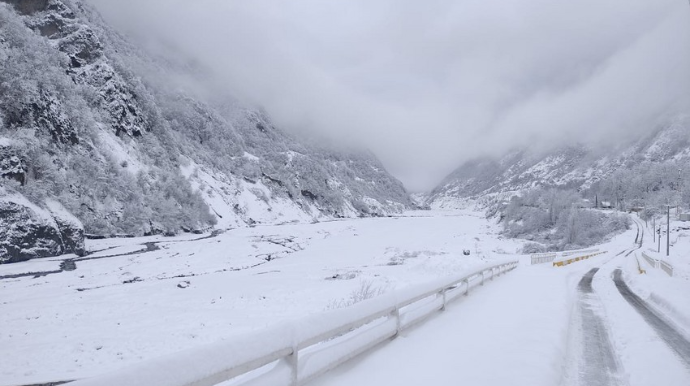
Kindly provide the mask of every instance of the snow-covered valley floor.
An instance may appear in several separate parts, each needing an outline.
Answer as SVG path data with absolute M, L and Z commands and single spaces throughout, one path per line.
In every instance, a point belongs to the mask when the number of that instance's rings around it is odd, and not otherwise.
M 687 338 L 690 284 L 685 264 L 680 263 L 679 274 L 674 277 L 648 269 L 647 275 L 639 275 L 637 252 L 650 247 L 653 241 L 645 239 L 642 248 L 633 252 L 636 230 L 630 230 L 598 248 L 609 253 L 557 269 L 549 264 L 529 266 L 529 257 L 516 255 L 522 243 L 498 236 L 498 226 L 469 211 L 456 212 L 414 212 L 398 218 L 379 218 L 235 229 L 219 235 L 187 235 L 176 238 L 109 239 L 89 241 L 87 258 L 72 256 L 0 266 L 0 385 L 19 385 L 84 378 L 131 365 L 142 360 L 238 336 L 310 314 L 347 305 L 354 298 L 386 292 L 466 272 L 488 264 L 519 258 L 522 266 L 450 306 L 446 312 L 313 382 L 317 385 L 362 384 L 434 385 L 469 384 L 584 385 L 589 376 L 628 385 L 690 385 L 690 369 L 637 311 L 626 302 L 611 276 L 620 267 L 624 281 Z M 611 349 L 614 366 L 594 360 L 597 350 Z M 609 339 L 609 347 L 592 338 L 592 320 L 600 320 L 598 333 Z M 590 278 L 589 291 L 583 291 L 582 279 L 594 268 L 599 268 Z M 688 239 L 679 238 L 675 247 L 682 251 Z
M 94 252 L 81 261 L 74 255 L 76 269 L 42 276 L 6 277 L 39 272 L 59 271 L 61 262 L 71 256 L 0 266 L 0 313 L 0 385 L 28 384 L 48 381 L 76 379 L 91 376 L 164 354 L 239 335 L 290 319 L 344 305 L 367 288 L 374 294 L 462 272 L 495 261 L 508 259 L 521 245 L 513 240 L 497 240 L 497 227 L 474 213 L 441 213 L 419 212 L 396 218 L 378 218 L 234 229 L 214 237 L 187 235 L 177 238 L 108 239 L 88 241 L 87 248 Z M 471 256 L 462 256 L 463 249 L 471 250 Z

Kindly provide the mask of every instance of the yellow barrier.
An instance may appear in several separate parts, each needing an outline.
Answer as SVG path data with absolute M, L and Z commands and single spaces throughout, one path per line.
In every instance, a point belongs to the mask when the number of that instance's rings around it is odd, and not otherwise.
M 579 261 L 588 259 L 592 257 L 606 253 L 608 252 L 606 251 L 602 252 L 601 252 L 593 254 L 582 256 L 577 257 L 561 261 L 555 262 L 553 262 L 553 266 L 556 267 L 560 267 L 574 263 Z
M 640 263 L 639 258 L 636 254 L 636 259 L 638 267 L 639 274 L 646 274 L 646 270 L 642 269 Z

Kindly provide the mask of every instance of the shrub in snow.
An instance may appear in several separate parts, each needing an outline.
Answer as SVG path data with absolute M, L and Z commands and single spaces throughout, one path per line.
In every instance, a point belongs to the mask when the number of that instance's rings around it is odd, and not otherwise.
M 510 237 L 527 239 L 536 242 L 525 245 L 524 253 L 536 253 L 548 250 L 559 250 L 590 246 L 606 240 L 611 234 L 615 234 L 629 228 L 630 220 L 626 215 L 610 214 L 587 208 L 583 208 L 582 200 L 576 192 L 567 190 L 549 189 L 532 189 L 512 198 L 509 203 L 502 208 L 503 233 Z
M 337 273 L 325 279 L 330 280 L 351 280 L 356 278 L 361 272 L 359 271 L 347 271 L 349 272 L 341 273 Z
M 547 251 L 544 245 L 532 242 L 528 242 L 523 246 L 522 251 L 523 254 L 528 254 L 543 253 Z
M 358 287 L 350 293 L 348 297 L 338 300 L 331 301 L 327 306 L 326 309 L 337 309 L 347 307 L 368 299 L 370 299 L 381 295 L 385 293 L 385 289 L 380 287 L 375 286 L 372 280 L 361 280 Z
M 666 204 L 686 206 L 690 206 L 690 189 L 684 186 L 686 181 L 690 178 L 690 163 L 688 158 L 662 162 L 658 162 L 653 159 L 643 160 L 627 168 L 620 169 L 593 185 L 587 193 L 591 197 L 597 197 L 599 204 L 605 201 L 609 202 L 616 208 L 620 210 L 630 210 L 634 208 L 644 208 L 641 214 L 641 219 L 648 219 L 662 211 Z M 679 137 L 668 143 L 666 151 L 671 154 L 677 150 L 672 149 L 677 146 L 686 147 L 689 140 L 687 128 L 678 132 Z

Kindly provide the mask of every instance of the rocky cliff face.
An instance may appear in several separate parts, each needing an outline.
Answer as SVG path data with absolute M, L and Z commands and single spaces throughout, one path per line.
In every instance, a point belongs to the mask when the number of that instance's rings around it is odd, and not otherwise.
M 85 254 L 84 243 L 84 229 L 80 222 L 72 216 L 57 202 L 49 202 L 49 209 L 40 208 L 17 194 L 9 194 L 0 190 L 4 194 L 0 198 L 0 263 L 24 261 L 34 258 L 54 256 L 67 253 L 73 253 L 81 256 Z
M 388 174 L 375 157 L 367 153 L 333 149 L 308 143 L 278 129 L 266 115 L 233 99 L 230 95 L 209 100 L 170 81 L 182 77 L 192 80 L 211 76 L 173 60 L 149 56 L 108 27 L 93 9 L 77 0 L 0 0 L 0 183 L 7 194 L 23 196 L 42 210 L 50 199 L 60 203 L 80 220 L 88 233 L 108 235 L 119 233 L 144 235 L 159 232 L 173 233 L 217 226 L 243 226 L 260 222 L 312 221 L 319 218 L 382 215 L 398 212 L 411 204 L 403 186 Z M 31 216 L 12 206 L 12 214 L 27 219 Z M 41 250 L 58 252 L 60 248 L 47 246 Z

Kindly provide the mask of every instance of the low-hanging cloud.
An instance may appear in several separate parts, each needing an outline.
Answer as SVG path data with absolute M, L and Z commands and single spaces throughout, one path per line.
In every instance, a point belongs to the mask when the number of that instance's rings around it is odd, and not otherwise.
M 263 107 L 277 124 L 291 129 L 303 129 L 359 140 L 376 153 L 389 170 L 413 190 L 429 189 L 462 162 L 481 155 L 498 155 L 515 146 L 554 146 L 575 141 L 609 143 L 651 129 L 662 114 L 688 110 L 690 91 L 690 4 L 682 0 L 429 0 L 360 0 L 338 1 L 304 0 L 298 2 L 222 0 L 90 0 L 115 26 L 139 39 L 171 45 L 215 71 L 222 85 L 238 97 Z

